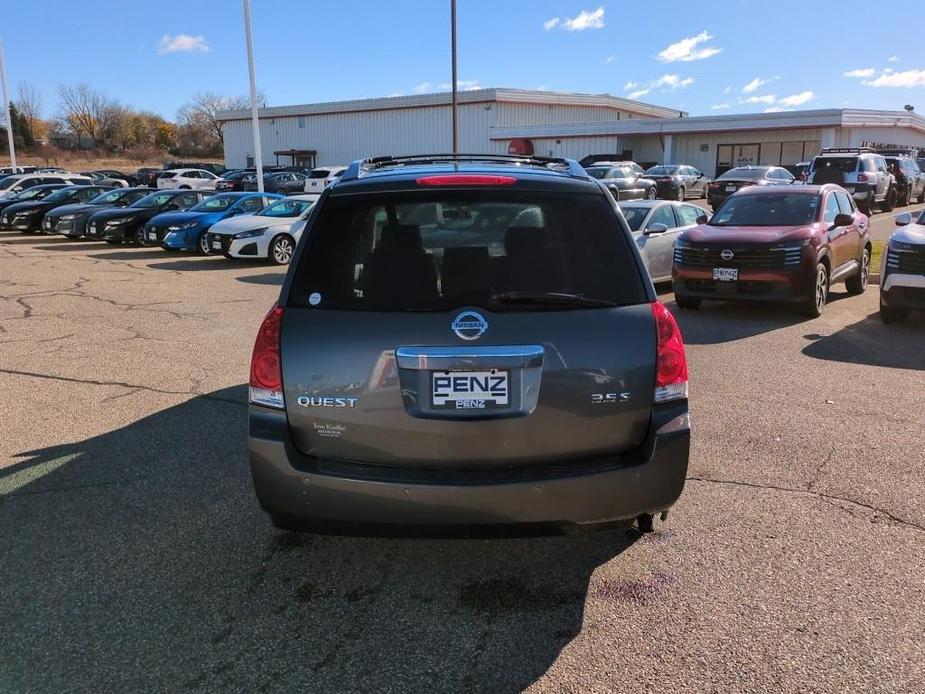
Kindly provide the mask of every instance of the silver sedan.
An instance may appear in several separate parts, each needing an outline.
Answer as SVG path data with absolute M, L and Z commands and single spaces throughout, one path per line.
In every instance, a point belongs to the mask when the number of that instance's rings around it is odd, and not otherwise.
M 697 219 L 703 216 L 710 218 L 711 213 L 693 204 L 673 201 L 655 200 L 639 200 L 618 203 L 631 230 L 654 283 L 670 281 L 674 244 L 679 234 L 697 224 Z

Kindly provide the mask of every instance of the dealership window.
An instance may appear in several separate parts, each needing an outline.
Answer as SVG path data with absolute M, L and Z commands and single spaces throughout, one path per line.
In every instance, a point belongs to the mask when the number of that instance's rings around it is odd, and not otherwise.
M 795 165 L 807 160 L 804 157 L 804 142 L 800 141 L 794 142 L 782 142 L 781 159 L 780 164 L 784 166 Z
M 300 129 L 304 129 L 306 120 L 304 116 L 299 116 L 297 120 L 299 130 Z
M 766 142 L 760 144 L 760 152 L 759 163 L 762 165 L 779 165 L 781 158 L 781 142 Z

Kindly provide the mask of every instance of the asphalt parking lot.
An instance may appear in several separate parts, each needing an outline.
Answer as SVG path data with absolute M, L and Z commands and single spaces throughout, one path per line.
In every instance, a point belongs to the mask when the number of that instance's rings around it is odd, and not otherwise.
M 918 313 L 904 326 L 885 326 L 878 320 L 876 287 L 853 299 L 838 286 L 822 318 L 809 322 L 787 308 L 709 305 L 697 312 L 677 312 L 689 348 L 694 436 L 689 482 L 667 523 L 650 536 L 627 530 L 570 537 L 449 541 L 298 536 L 274 532 L 253 498 L 246 456 L 246 377 L 254 333 L 277 293 L 284 272 L 268 266 L 0 232 L 0 617 L 4 632 L 0 692 L 119 691 L 508 691 L 925 692 L 925 421 L 923 397 L 925 318 Z

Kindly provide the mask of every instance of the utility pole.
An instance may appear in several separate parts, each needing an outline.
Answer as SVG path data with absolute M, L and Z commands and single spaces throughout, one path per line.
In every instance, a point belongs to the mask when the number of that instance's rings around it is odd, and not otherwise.
M 457 73 L 457 45 L 456 14 L 456 0 L 450 0 L 451 8 L 451 41 L 452 81 L 452 150 L 455 155 L 459 152 L 458 133 L 458 96 Z
M 245 26 L 249 73 L 251 108 L 252 123 L 257 179 L 257 189 L 261 194 L 264 190 L 262 156 L 258 114 L 257 97 L 252 41 L 250 4 L 250 0 L 243 0 Z
M 16 158 L 13 133 L 13 127 L 10 110 L 10 104 L 8 94 L 2 40 L 0 40 L 0 81 L 2 81 L 2 88 L 3 104 L 7 126 L 7 135 L 12 168 L 12 172 L 16 174 Z

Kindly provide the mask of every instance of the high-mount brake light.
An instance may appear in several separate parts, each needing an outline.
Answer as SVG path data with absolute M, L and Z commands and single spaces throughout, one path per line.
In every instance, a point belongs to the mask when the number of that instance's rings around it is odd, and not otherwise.
M 283 307 L 274 306 L 266 316 L 258 332 L 252 355 L 249 385 L 249 399 L 251 403 L 279 409 L 285 409 L 285 403 L 282 386 L 280 351 L 280 330 L 283 313 Z
M 502 185 L 511 185 L 517 183 L 517 178 L 511 176 L 497 175 L 473 174 L 448 174 L 444 175 L 432 175 L 421 177 L 416 179 L 417 184 L 423 186 L 479 186 Z
M 688 369 L 681 332 L 674 317 L 661 302 L 655 301 L 651 305 L 656 326 L 657 346 L 656 378 L 654 394 L 654 402 L 659 403 L 688 398 Z

